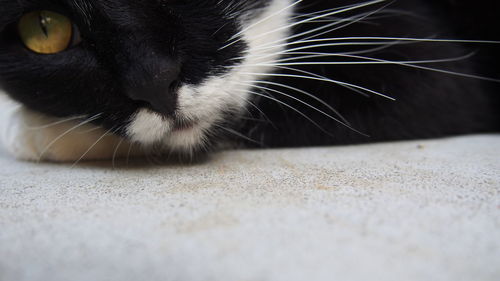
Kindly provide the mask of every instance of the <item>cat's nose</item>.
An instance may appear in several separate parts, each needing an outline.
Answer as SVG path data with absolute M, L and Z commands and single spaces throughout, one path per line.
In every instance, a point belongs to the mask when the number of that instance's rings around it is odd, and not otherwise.
M 149 86 L 145 86 L 138 88 L 129 89 L 127 92 L 129 97 L 133 100 L 140 101 L 147 103 L 148 107 L 164 115 L 168 116 L 174 114 L 177 106 L 177 95 L 172 88 L 174 86 L 166 85 L 153 85 Z
M 127 90 L 127 96 L 133 100 L 140 101 L 147 103 L 148 107 L 153 110 L 164 115 L 169 116 L 173 115 L 177 107 L 178 69 L 170 69 L 167 71 L 153 75 L 147 79 L 143 79 L 139 85 L 129 86 Z

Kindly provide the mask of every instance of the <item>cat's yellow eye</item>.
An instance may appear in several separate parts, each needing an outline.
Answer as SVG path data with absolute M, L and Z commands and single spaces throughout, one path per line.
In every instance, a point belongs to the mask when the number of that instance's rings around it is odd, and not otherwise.
M 42 54 L 53 54 L 61 52 L 67 49 L 71 43 L 73 35 L 73 25 L 70 19 L 60 14 L 49 11 L 35 11 L 26 14 L 21 18 L 18 24 L 18 32 L 21 39 L 27 48 L 34 52 Z

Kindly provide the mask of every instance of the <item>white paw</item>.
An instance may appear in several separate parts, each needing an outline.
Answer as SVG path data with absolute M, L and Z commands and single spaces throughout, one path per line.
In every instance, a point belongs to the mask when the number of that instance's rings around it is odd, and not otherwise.
M 113 135 L 98 127 L 84 123 L 84 119 L 71 119 L 65 120 L 49 117 L 29 110 L 0 94 L 0 139 L 4 149 L 17 158 L 32 161 L 73 162 L 87 160 L 102 160 L 129 156 L 129 152 L 135 157 L 138 153 L 138 149 L 122 139 Z

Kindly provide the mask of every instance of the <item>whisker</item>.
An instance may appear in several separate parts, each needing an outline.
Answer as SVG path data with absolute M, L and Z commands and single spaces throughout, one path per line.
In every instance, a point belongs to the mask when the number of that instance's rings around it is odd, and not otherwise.
M 334 117 L 327 113 L 315 107 L 300 99 L 277 90 L 261 86 L 254 85 L 254 87 L 265 91 L 270 91 L 286 97 L 305 105 L 310 108 L 337 122 L 353 131 L 361 134 L 361 132 L 360 132 L 355 129 L 350 125 L 349 124 L 344 122 L 339 119 Z
M 249 104 L 259 112 L 260 116 L 264 118 L 266 120 L 261 120 L 261 122 L 266 122 L 270 124 L 271 126 L 276 127 L 275 125 L 270 119 L 257 105 L 250 101 L 246 100 L 244 101 Z M 252 115 L 247 109 L 247 111 L 249 114 L 249 116 L 253 116 Z
M 349 46 L 363 46 L 382 45 L 378 47 L 365 50 L 348 52 L 342 52 L 336 54 L 348 54 L 360 52 L 375 51 L 380 50 L 391 47 L 396 45 L 411 44 L 414 42 L 401 42 L 396 41 L 392 42 L 350 42 L 332 43 L 325 47 Z M 273 53 L 257 54 L 246 54 L 246 56 L 236 57 L 231 60 L 240 60 L 250 58 L 261 58 L 261 59 L 269 57 L 273 57 L 282 55 L 305 54 L 319 54 L 316 52 L 296 52 L 305 49 L 307 50 L 306 46 L 302 46 L 304 47 L 299 47 L 285 50 L 281 50 Z M 324 47 L 326 46 L 318 46 L 320 47 Z M 259 49 L 253 49 L 256 51 Z M 330 53 L 324 53 L 327 54 L 332 54 Z
M 370 48 L 353 51 L 339 52 L 338 53 L 338 54 L 353 55 L 357 55 L 371 53 L 377 52 L 383 50 L 388 49 L 396 45 L 409 44 L 411 43 L 397 42 L 390 42 L 392 43 L 383 44 L 377 47 Z
M 60 120 L 50 123 L 39 126 L 31 126 L 27 124 L 23 124 L 27 129 L 34 130 L 39 130 L 48 128 L 61 124 L 72 121 L 83 119 L 87 116 L 83 115 L 80 115 L 82 116 L 77 116 L 71 117 L 64 119 Z
M 391 17 L 400 16 L 409 16 L 418 18 L 422 18 L 414 13 L 402 10 L 396 9 L 391 9 L 385 8 L 376 14 L 378 15 L 371 16 L 365 19 L 370 20 L 370 21 L 359 21 L 360 23 L 375 24 L 377 23 L 371 21 L 372 20 L 383 19 Z M 347 19 L 348 18 L 334 17 L 327 17 L 327 18 L 314 21 L 314 23 L 325 23 Z M 297 13 L 291 20 L 298 20 L 302 18 L 307 18 L 312 16 L 312 14 L 318 14 L 323 12 L 317 12 L 308 14 L 303 14 Z
M 233 96 L 238 98 L 245 103 L 247 103 L 257 110 L 261 115 L 262 116 L 267 120 L 272 123 L 265 113 L 255 104 L 252 102 L 248 100 L 243 97 L 237 96 L 239 95 L 235 95 Z M 248 114 L 248 116 L 252 116 L 252 114 L 245 106 L 245 110 Z
M 247 81 L 253 84 L 246 84 L 251 86 L 265 90 L 272 91 L 281 94 L 297 101 L 317 111 L 338 122 L 349 127 L 350 125 L 349 123 L 340 113 L 327 103 L 314 95 L 305 91 L 283 84 L 265 81 Z M 331 116 L 299 99 L 279 91 L 269 88 L 256 85 L 261 83 L 281 87 L 292 90 L 305 95 L 317 101 L 329 109 L 333 112 L 340 117 L 340 120 L 336 118 L 331 117 Z
M 322 10 L 309 13 L 305 14 L 296 13 L 296 16 L 300 16 L 300 15 L 309 17 L 311 16 L 315 16 L 319 14 L 325 14 L 330 12 L 344 9 L 354 7 L 360 4 L 353 4 L 349 5 L 346 5 L 338 7 L 327 9 Z
M 120 138 L 120 140 L 116 146 L 113 153 L 112 160 L 112 166 L 114 170 L 116 168 L 115 161 L 117 154 L 118 151 L 120 147 L 124 140 L 123 138 Z
M 359 15 L 325 25 L 300 33 L 265 44 L 262 46 L 266 46 L 270 45 L 273 49 L 274 47 L 289 46 L 288 42 L 280 45 L 276 45 L 276 43 L 287 41 L 290 41 L 291 39 L 298 38 L 302 37 L 306 35 L 313 34 L 309 37 L 301 40 L 311 39 L 346 27 L 363 20 L 372 15 L 382 10 L 387 7 L 390 3 L 380 8 L 368 13 L 363 13 Z M 376 4 L 387 1 L 388 0 L 380 0 L 382 1 L 367 2 L 348 8 L 338 11 L 334 14 L 349 11 L 357 9 Z M 290 28 L 294 26 L 306 23 L 314 19 L 319 18 L 330 16 L 333 14 L 331 13 L 327 13 L 307 20 L 303 20 L 292 24 L 285 27 Z M 337 26 L 344 23 L 347 22 L 345 25 Z M 265 34 L 261 34 L 257 38 L 261 37 Z M 274 30 L 267 33 L 276 32 Z
M 280 83 L 273 82 L 265 80 L 261 80 L 259 81 L 255 81 L 255 83 L 262 83 L 270 85 L 274 85 L 280 87 L 281 87 L 295 91 L 299 93 L 301 93 L 316 100 L 325 106 L 338 116 L 343 122 L 349 125 L 350 125 L 350 122 L 340 114 L 337 110 L 327 103 L 320 99 L 314 95 L 306 91 L 287 85 Z
M 344 24 L 339 26 L 331 25 L 332 26 L 327 25 L 317 28 L 315 31 L 307 32 L 307 34 L 303 33 L 293 38 L 300 38 L 308 34 L 312 34 L 307 37 L 299 40 L 310 40 L 332 32 L 346 28 L 354 24 L 362 22 L 376 14 L 381 12 L 395 1 L 392 1 L 386 4 L 381 7 L 370 12 L 360 14 L 354 17 L 352 21 L 348 21 Z M 287 40 L 292 39 L 291 37 Z M 338 23 L 343 23 L 342 21 Z M 333 27 L 329 29 L 329 27 Z
M 359 4 L 352 7 L 345 8 L 340 10 L 334 11 L 316 16 L 296 22 L 294 22 L 286 26 L 284 26 L 274 30 L 260 34 L 255 38 L 259 38 L 278 31 L 286 29 L 289 29 L 302 24 L 313 21 L 317 19 L 320 19 L 338 14 L 344 13 L 350 11 L 363 8 L 369 6 L 388 1 L 386 0 L 377 0 L 373 1 L 370 1 Z
M 296 72 L 308 75 L 312 75 L 310 76 L 315 77 L 322 79 L 330 79 L 326 77 L 318 74 L 303 70 L 294 68 L 281 66 L 277 66 L 277 68 Z M 371 96 L 370 95 L 358 89 L 351 87 L 350 87 L 347 85 L 338 85 L 344 88 L 348 89 L 361 95 L 362 96 L 369 98 Z
M 238 118 L 242 120 L 252 121 L 256 122 L 269 123 L 267 120 L 260 119 L 248 117 L 243 116 Z
M 130 140 L 129 145 L 129 146 L 126 159 L 126 165 L 129 166 L 129 162 L 131 154 L 131 151 L 133 147 L 133 144 Z
M 49 149 L 58 141 L 73 131 L 96 120 L 99 119 L 102 114 L 103 113 L 99 113 L 78 124 L 67 130 L 51 141 L 40 153 L 37 162 L 40 162 L 42 158 Z
M 277 103 L 288 108 L 297 113 L 303 117 L 310 122 L 324 133 L 330 136 L 330 137 L 334 137 L 331 133 L 327 131 L 316 122 L 296 108 L 284 102 L 270 96 L 266 95 L 253 91 L 247 91 L 248 93 L 266 98 L 276 102 Z M 366 134 L 361 133 L 362 135 L 367 136 Z
M 94 127 L 96 128 L 91 128 L 87 130 L 79 132 L 75 132 L 78 134 L 85 134 L 93 132 L 101 129 L 101 127 Z
M 265 145 L 261 142 L 255 140 L 240 133 L 232 129 L 217 124 L 213 124 L 213 126 L 214 126 L 225 131 L 241 138 L 251 142 L 260 145 L 258 146 L 264 147 Z
M 475 55 L 475 51 L 466 55 L 458 57 L 446 58 L 441 59 L 425 60 L 392 61 L 354 55 L 338 54 L 333 53 L 329 54 L 325 53 L 321 55 L 315 55 L 300 57 L 293 58 L 291 59 L 279 60 L 275 62 L 261 63 L 252 66 L 296 66 L 307 65 L 305 66 L 314 65 L 356 65 L 379 64 L 424 64 L 437 63 L 452 62 L 461 61 L 469 58 Z M 314 58 L 316 57 L 345 57 L 363 59 L 369 61 L 340 61 L 328 62 L 314 61 L 282 63 L 282 61 L 300 60 L 310 58 Z
M 328 78 L 323 78 L 306 76 L 302 75 L 285 74 L 275 73 L 256 73 L 246 72 L 242 74 L 261 76 L 282 77 L 297 78 L 304 79 L 321 81 L 331 83 L 338 85 L 342 85 L 347 86 L 368 92 L 388 99 L 391 100 L 395 101 L 395 99 L 391 97 L 376 91 L 368 89 L 364 87 L 357 85 Z M 280 68 L 291 70 L 294 70 L 301 71 L 296 69 L 291 68 L 279 67 Z
M 114 129 L 115 128 L 112 128 L 103 133 L 101 137 L 100 137 L 84 152 L 79 159 L 75 161 L 71 168 L 74 168 L 94 147 L 103 139 L 111 133 Z
M 355 58 L 368 60 L 372 60 L 372 63 L 366 62 L 358 64 L 389 64 L 403 66 L 418 69 L 436 72 L 457 76 L 476 79 L 493 82 L 500 83 L 500 79 L 485 77 L 477 75 L 463 73 L 424 66 L 418 65 L 415 63 L 410 61 L 406 62 L 392 61 L 367 57 L 351 55 L 342 55 L 338 54 L 337 56 Z M 426 63 L 447 62 L 458 61 L 466 59 L 474 55 L 476 53 L 472 53 L 461 57 L 445 59 L 437 60 L 417 61 L 417 63 Z M 341 63 L 331 63 L 334 64 L 343 64 Z M 306 62 L 302 65 L 308 65 Z M 330 64 L 329 62 L 325 64 Z
M 343 55 L 357 55 L 363 52 L 370 52 L 377 51 L 383 49 L 391 47 L 389 46 L 382 46 L 380 47 L 367 49 L 362 51 L 354 52 L 356 51 L 350 52 L 331 53 L 315 52 L 293 52 L 287 53 L 287 57 L 285 57 L 281 59 L 264 62 L 262 63 L 269 63 L 288 62 L 297 60 L 301 60 L 313 58 L 319 58 L 336 56 Z
M 313 49 L 318 48 L 331 47 L 354 46 L 375 46 L 380 45 L 384 46 L 389 45 L 398 45 L 403 43 L 401 42 L 339 42 L 337 43 L 332 43 L 314 44 L 297 47 L 286 49 L 275 54 L 287 54 L 291 52 L 295 52 L 305 50 Z M 272 47 L 266 47 L 262 49 L 254 49 L 254 51 L 258 51 L 271 48 L 275 48 L 274 46 Z M 293 41 L 292 43 L 284 45 L 282 46 L 289 46 L 296 45 Z M 299 44 L 303 44 L 302 42 Z
M 484 40 L 477 40 L 455 39 L 433 38 L 424 38 L 402 37 L 385 37 L 363 36 L 358 36 L 354 37 L 341 37 L 325 38 L 305 40 L 301 40 L 293 41 L 277 45 L 273 45 L 268 47 L 264 47 L 271 44 L 271 43 L 266 44 L 256 50 L 288 46 L 293 45 L 316 43 L 322 42 L 343 41 L 351 40 L 354 41 L 362 40 L 385 41 L 402 41 L 420 43 L 451 43 L 474 44 L 500 44 L 500 41 Z M 336 46 L 338 45 L 321 44 L 317 45 L 309 45 L 304 47 L 325 47 Z M 381 43 L 379 42 L 372 42 L 375 43 Z
M 312 65 L 368 65 L 373 64 L 377 65 L 398 64 L 423 64 L 440 63 L 461 61 L 470 58 L 476 54 L 473 52 L 464 56 L 438 59 L 420 60 L 393 61 L 387 60 L 381 60 L 374 58 L 368 57 L 364 57 L 342 53 L 315 53 L 318 55 L 313 55 L 294 57 L 273 61 L 265 62 L 254 64 L 247 64 L 247 66 L 267 66 L 271 67 L 276 66 L 298 66 L 303 65 L 307 66 Z M 328 57 L 349 57 L 353 58 L 355 56 L 359 59 L 363 59 L 368 61 L 301 61 L 305 59 Z

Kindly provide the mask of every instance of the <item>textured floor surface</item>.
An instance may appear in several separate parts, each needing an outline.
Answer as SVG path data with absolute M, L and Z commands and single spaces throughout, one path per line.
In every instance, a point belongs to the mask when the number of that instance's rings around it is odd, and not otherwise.
M 500 280 L 500 135 L 389 144 L 294 150 L 220 152 L 205 163 L 191 166 L 122 165 L 115 169 L 105 164 L 70 167 L 64 165 L 21 163 L 0 154 L 0 280 L 74 281 L 127 280 L 229 280 L 233 281 L 356 280 L 496 280 Z

